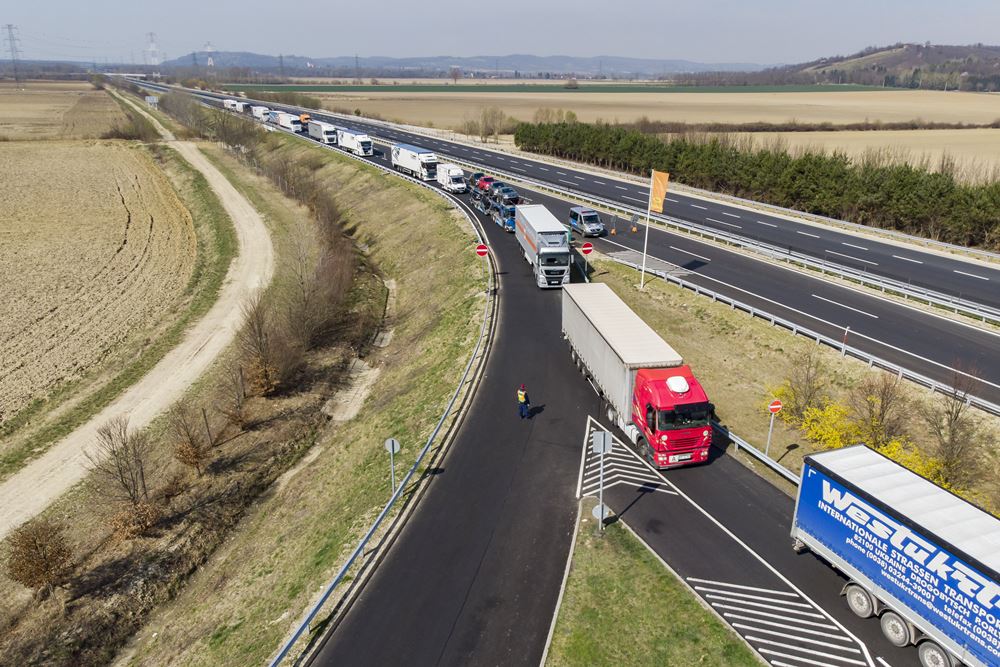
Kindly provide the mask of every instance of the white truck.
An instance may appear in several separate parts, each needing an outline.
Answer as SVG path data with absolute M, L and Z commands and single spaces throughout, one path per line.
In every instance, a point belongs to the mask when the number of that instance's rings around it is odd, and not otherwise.
M 541 203 L 531 205 L 515 206 L 515 236 L 522 249 L 526 261 L 531 265 L 537 286 L 541 288 L 558 288 L 570 282 L 570 253 L 569 234 L 565 227 Z
M 337 142 L 340 147 L 353 153 L 359 156 L 371 156 L 373 153 L 372 142 L 368 135 L 362 132 L 341 128 L 337 128 Z
M 250 105 L 246 102 L 240 101 L 236 101 L 232 108 L 232 110 L 238 113 L 246 113 Z
M 308 133 L 310 137 L 324 144 L 333 145 L 337 145 L 337 127 L 329 123 L 313 120 L 308 120 Z
M 298 116 L 284 112 L 279 112 L 277 122 L 277 124 L 281 127 L 292 131 L 298 133 L 302 131 L 302 126 Z
M 251 106 L 250 109 L 251 115 L 256 119 L 262 122 L 267 122 L 270 111 L 269 107 L 263 106 Z
M 842 573 L 847 580 L 841 591 L 851 612 L 862 618 L 878 617 L 883 634 L 894 646 L 916 645 L 919 662 L 925 667 L 983 667 L 1000 665 L 1000 520 L 864 445 L 807 455 L 804 461 L 791 533 L 796 551 L 810 550 Z
M 436 155 L 430 150 L 407 144 L 396 144 L 391 147 L 391 163 L 394 169 L 410 175 L 425 181 L 436 180 L 438 161 Z
M 466 192 L 468 186 L 465 180 L 463 170 L 456 165 L 450 164 L 439 164 L 437 168 L 437 183 L 445 190 L 454 193 L 462 193 Z
M 236 108 L 237 100 L 233 99 L 223 99 L 223 108 L 227 110 L 233 111 L 237 109 Z

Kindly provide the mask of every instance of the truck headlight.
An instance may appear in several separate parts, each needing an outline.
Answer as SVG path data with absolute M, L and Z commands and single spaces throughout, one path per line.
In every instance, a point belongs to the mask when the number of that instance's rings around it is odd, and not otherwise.
M 704 430 L 703 433 L 703 437 L 707 437 L 710 435 L 710 431 L 708 430 Z

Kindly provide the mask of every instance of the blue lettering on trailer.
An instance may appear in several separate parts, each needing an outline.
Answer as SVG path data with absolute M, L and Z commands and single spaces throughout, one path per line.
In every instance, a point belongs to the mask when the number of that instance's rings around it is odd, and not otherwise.
M 861 497 L 812 466 L 806 465 L 803 473 L 796 515 L 797 527 L 822 544 L 904 604 L 918 617 L 924 619 L 985 664 L 1000 664 L 1000 585 L 922 535 L 872 505 Z

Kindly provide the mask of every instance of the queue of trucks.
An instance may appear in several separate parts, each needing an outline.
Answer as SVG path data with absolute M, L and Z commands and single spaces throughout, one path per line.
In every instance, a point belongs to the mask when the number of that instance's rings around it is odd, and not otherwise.
M 864 445 L 859 445 L 805 456 L 791 531 L 795 551 L 810 551 L 842 574 L 845 582 L 840 592 L 850 610 L 860 618 L 877 618 L 884 636 L 896 647 L 915 646 L 922 667 L 1000 666 L 1000 520 Z M 603 411 L 651 465 L 661 470 L 708 461 L 715 407 L 683 358 L 604 283 L 570 284 L 570 232 L 594 237 L 607 233 L 598 213 L 586 207 L 571 207 L 567 221 L 561 222 L 542 205 L 523 204 L 511 187 L 479 171 L 468 176 L 454 164 L 438 164 L 433 152 L 400 143 L 392 148 L 392 167 L 424 180 L 436 180 L 442 189 L 455 193 L 471 192 L 473 205 L 507 231 L 513 231 L 538 288 L 561 288 L 562 333 L 569 345 L 571 358 L 601 395 Z M 371 155 L 371 139 L 365 134 L 310 120 L 306 124 L 310 138 L 362 155 Z M 286 119 L 265 107 L 236 104 L 225 107 L 291 129 L 301 118 Z

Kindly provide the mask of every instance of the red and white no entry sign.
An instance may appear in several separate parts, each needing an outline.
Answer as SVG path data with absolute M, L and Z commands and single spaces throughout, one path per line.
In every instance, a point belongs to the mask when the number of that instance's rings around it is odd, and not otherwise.
M 586 242 L 582 244 L 580 249 L 583 255 L 589 255 L 593 250 L 593 246 L 591 242 Z
M 782 404 L 780 400 L 773 400 L 768 406 L 769 411 L 773 414 L 776 414 L 780 412 L 782 408 Z
M 488 247 L 484 244 L 478 244 L 476 248 L 476 254 L 481 257 L 487 256 L 488 252 Z

